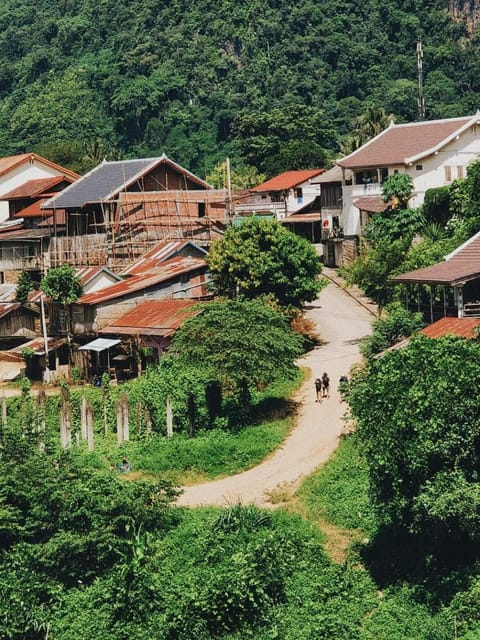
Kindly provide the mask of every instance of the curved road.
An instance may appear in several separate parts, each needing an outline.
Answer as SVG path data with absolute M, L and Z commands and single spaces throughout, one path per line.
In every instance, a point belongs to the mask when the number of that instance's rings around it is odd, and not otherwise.
M 296 426 L 278 450 L 261 464 L 243 473 L 198 485 L 184 487 L 184 493 L 177 499 L 177 504 L 187 506 L 218 505 L 230 505 L 239 501 L 243 503 L 255 503 L 259 506 L 267 507 L 272 506 L 268 499 L 269 493 L 285 484 L 295 489 L 300 483 L 301 479 L 310 474 L 330 457 L 344 428 L 343 416 L 346 406 L 340 403 L 337 388 L 339 377 L 348 373 L 351 366 L 359 360 L 358 341 L 369 333 L 372 316 L 370 312 L 336 285 L 331 283 L 320 294 L 318 299 L 308 307 L 306 315 L 315 322 L 322 344 L 304 357 L 298 364 L 310 368 L 312 375 L 302 386 L 297 397 L 300 403 L 300 408 Z M 325 371 L 329 373 L 331 397 L 315 404 L 313 380 Z

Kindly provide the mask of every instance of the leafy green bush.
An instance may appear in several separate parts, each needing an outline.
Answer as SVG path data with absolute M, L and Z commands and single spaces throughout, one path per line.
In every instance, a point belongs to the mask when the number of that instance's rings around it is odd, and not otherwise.
M 375 355 L 383 351 L 404 339 L 410 336 L 423 326 L 422 314 L 418 313 L 412 313 L 405 309 L 399 302 L 388 304 L 383 317 L 375 319 L 372 323 L 372 333 L 362 340 L 360 348 L 361 352 L 366 358 L 370 358 Z
M 342 439 L 336 452 L 329 462 L 306 480 L 298 493 L 299 498 L 304 502 L 308 509 L 309 517 L 326 519 L 338 526 L 351 529 L 359 529 L 371 534 L 377 525 L 371 508 L 369 491 L 368 468 L 364 459 L 361 454 L 356 436 L 352 435 Z

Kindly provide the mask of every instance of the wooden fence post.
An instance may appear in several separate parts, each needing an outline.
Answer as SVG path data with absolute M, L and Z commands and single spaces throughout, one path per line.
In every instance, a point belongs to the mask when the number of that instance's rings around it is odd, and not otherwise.
M 85 410 L 86 427 L 87 441 L 87 447 L 88 451 L 94 451 L 94 445 L 93 422 L 93 409 L 91 403 L 87 400 Z
M 87 418 L 86 414 L 87 404 L 87 400 L 84 395 L 81 400 L 80 414 L 81 426 L 81 440 L 86 441 L 87 439 Z
M 71 409 L 70 407 L 68 390 L 62 386 L 61 391 L 60 423 L 60 436 L 61 446 L 64 448 L 69 448 L 72 442 L 71 435 Z
M 167 437 L 172 437 L 173 435 L 173 415 L 172 402 L 170 396 L 168 396 L 166 400 L 166 419 L 167 433 Z

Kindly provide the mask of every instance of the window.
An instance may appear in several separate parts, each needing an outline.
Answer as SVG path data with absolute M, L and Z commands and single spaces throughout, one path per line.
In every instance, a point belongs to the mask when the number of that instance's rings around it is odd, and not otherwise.
M 464 179 L 464 167 L 460 165 L 458 166 L 457 167 L 457 179 Z
M 198 217 L 200 218 L 205 217 L 206 208 L 205 206 L 205 202 L 197 202 L 198 212 Z
M 400 172 L 399 171 L 398 169 L 394 169 L 393 174 L 396 175 Z
M 446 166 L 444 167 L 445 173 L 445 181 L 447 182 L 451 182 L 452 179 L 451 174 L 451 166 Z
M 418 164 L 417 166 L 416 164 L 416 169 L 417 171 L 421 171 L 423 170 L 423 166 L 422 164 Z

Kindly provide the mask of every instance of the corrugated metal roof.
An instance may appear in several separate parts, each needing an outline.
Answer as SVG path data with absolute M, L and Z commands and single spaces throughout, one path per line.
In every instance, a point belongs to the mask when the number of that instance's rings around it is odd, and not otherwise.
M 0 303 L 0 318 L 2 318 L 6 316 L 12 312 L 13 311 L 23 306 L 19 303 L 12 302 L 8 302 L 6 303 Z
M 308 213 L 306 214 L 294 214 L 286 217 L 280 220 L 281 223 L 298 223 L 317 222 L 321 222 L 321 213 Z
M 421 330 L 420 332 L 430 338 L 439 338 L 448 335 L 453 335 L 470 339 L 475 337 L 474 331 L 475 327 L 480 326 L 480 318 L 470 318 L 444 317 Z
M 257 186 L 250 190 L 256 192 L 264 192 L 290 189 L 307 181 L 321 174 L 325 171 L 322 167 L 315 169 L 295 170 L 284 172 Z
M 149 301 L 141 303 L 133 310 L 124 315 L 107 327 L 99 332 L 103 334 L 136 335 L 150 335 L 167 337 L 173 334 L 181 325 L 185 319 L 200 312 L 198 301 L 190 300 L 177 300 L 168 299 L 157 301 Z
M 158 267 L 167 260 L 171 258 L 190 245 L 197 251 L 206 255 L 207 251 L 202 248 L 191 241 L 172 241 L 168 242 L 161 242 L 148 251 L 124 270 L 123 269 L 122 274 L 128 274 L 133 275 L 147 272 Z
M 446 257 L 445 261 L 430 266 L 406 273 L 398 275 L 392 278 L 393 282 L 408 283 L 417 283 L 442 284 L 451 286 L 475 279 L 480 278 L 480 231 L 453 252 Z
M 397 125 L 393 124 L 371 140 L 348 156 L 337 160 L 337 164 L 346 168 L 363 168 L 377 166 L 383 166 L 407 164 L 432 153 L 446 144 L 450 139 L 469 126 L 476 123 L 477 116 L 467 116 L 467 117 L 410 123 Z
M 45 351 L 45 345 L 43 337 L 38 337 L 9 350 L 7 351 L 10 353 L 17 354 L 21 355 L 22 351 L 26 348 L 32 349 L 36 355 L 44 355 Z M 48 351 L 52 351 L 65 344 L 66 340 L 65 338 L 57 338 L 47 337 Z
M 44 204 L 42 208 L 80 208 L 89 203 L 108 201 L 127 189 L 159 164 L 166 164 L 207 189 L 209 185 L 196 176 L 172 161 L 164 155 L 160 157 L 154 158 L 135 159 L 123 161 L 105 161 L 93 169 L 87 174 L 65 189 L 57 196 L 52 197 Z
M 22 228 L 20 229 L 11 230 L 9 229 L 4 232 L 0 232 L 0 241 L 8 241 L 12 240 L 19 241 L 28 241 L 37 240 L 50 235 L 50 231 L 46 229 L 24 229 Z
M 75 269 L 75 275 L 80 277 L 80 280 L 82 287 L 86 286 L 92 279 L 100 273 L 104 272 L 116 280 L 121 282 L 122 278 L 115 274 L 109 269 L 105 267 L 99 266 L 95 267 L 79 267 Z
M 135 275 L 103 289 L 97 292 L 94 292 L 81 296 L 77 303 L 84 304 L 93 305 L 124 296 L 147 289 L 161 283 L 196 270 L 206 270 L 207 266 L 205 260 L 201 259 L 185 257 L 186 258 L 175 258 L 166 262 L 154 272 L 150 274 L 143 274 Z

